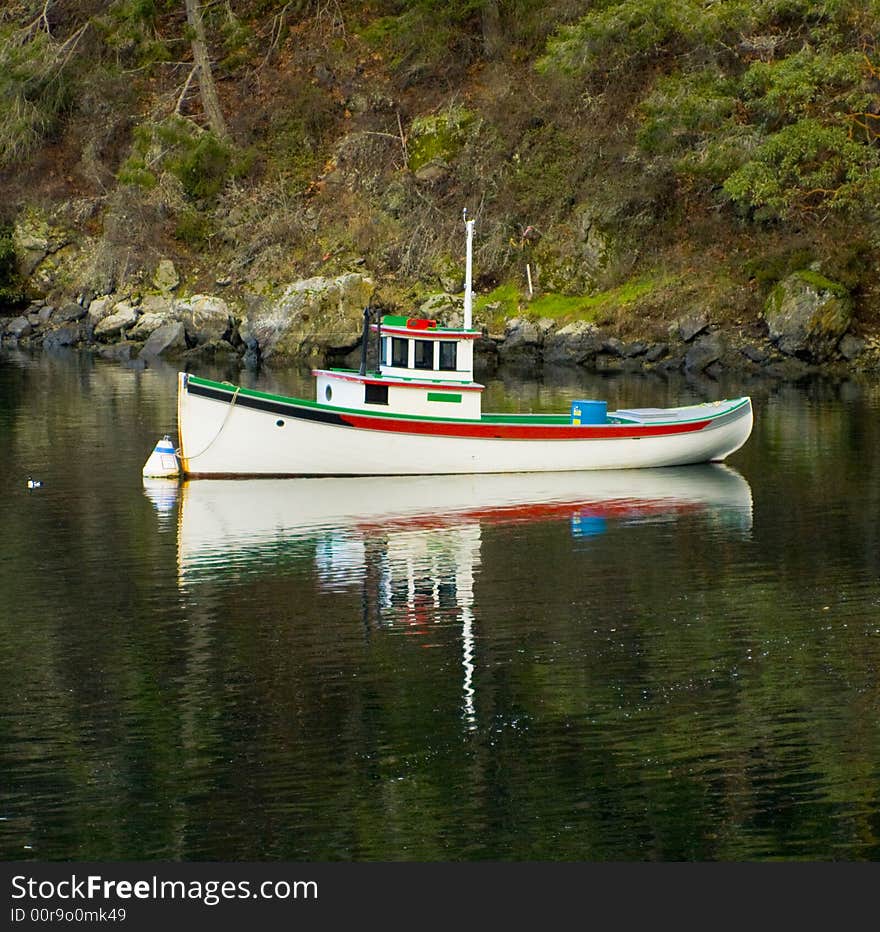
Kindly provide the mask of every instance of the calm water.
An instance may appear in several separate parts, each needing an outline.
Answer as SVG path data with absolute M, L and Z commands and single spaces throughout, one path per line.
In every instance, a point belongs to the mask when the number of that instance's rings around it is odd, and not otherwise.
M 657 379 L 554 373 L 541 383 L 496 379 L 487 388 L 487 409 L 563 409 L 573 397 L 607 397 L 610 407 L 683 403 L 748 392 L 756 405 L 756 428 L 750 443 L 724 467 L 567 477 L 158 483 L 145 487 L 139 472 L 157 438 L 175 428 L 175 371 L 136 371 L 78 356 L 20 355 L 0 355 L 0 474 L 4 482 L 0 574 L 0 852 L 3 859 L 432 860 L 880 859 L 880 384 L 814 382 L 794 387 L 767 382 L 694 385 Z M 303 391 L 303 374 L 263 375 L 249 383 L 272 390 Z M 28 474 L 43 480 L 43 488 L 27 490 Z

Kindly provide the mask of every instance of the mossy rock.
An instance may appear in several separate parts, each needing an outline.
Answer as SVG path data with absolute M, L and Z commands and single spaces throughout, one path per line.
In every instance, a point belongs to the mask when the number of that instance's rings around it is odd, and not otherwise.
M 18 262 L 18 272 L 25 277 L 29 277 L 46 257 L 57 252 L 71 241 L 71 234 L 56 224 L 43 212 L 34 208 L 28 208 L 19 214 L 15 221 L 12 237 L 14 252 Z
M 371 279 L 357 273 L 349 272 L 334 278 L 316 277 L 291 283 L 276 297 L 268 299 L 255 296 L 240 327 L 241 338 L 247 343 L 255 341 L 264 360 L 272 359 L 283 361 L 298 360 L 311 363 L 321 363 L 329 356 L 343 354 L 358 346 L 362 333 L 364 308 L 370 304 L 375 285 Z
M 574 216 L 571 223 L 562 225 L 540 240 L 535 247 L 527 249 L 522 261 L 532 261 L 532 276 L 540 276 L 541 289 L 564 294 L 578 295 L 592 292 L 614 256 L 616 245 L 612 237 L 603 230 L 589 211 L 581 209 Z
M 785 354 L 813 362 L 825 362 L 833 357 L 841 339 L 850 326 L 853 312 L 853 301 L 846 288 L 812 270 L 800 270 L 787 277 L 771 291 L 765 303 L 764 316 L 768 326 L 770 339 Z
M 411 171 L 416 172 L 428 163 L 447 164 L 451 163 L 459 153 L 469 132 L 472 128 L 475 121 L 475 113 L 463 108 L 450 108 L 439 113 L 415 118 L 410 128 L 407 150 L 408 154 L 408 166 Z

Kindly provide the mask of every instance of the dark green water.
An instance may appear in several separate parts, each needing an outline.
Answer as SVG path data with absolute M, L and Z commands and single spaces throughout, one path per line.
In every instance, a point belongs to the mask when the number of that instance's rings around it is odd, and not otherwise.
M 511 378 L 490 383 L 485 408 L 565 408 L 572 398 L 606 397 L 610 407 L 684 403 L 749 392 L 756 406 L 755 434 L 727 465 L 639 475 L 525 482 L 420 480 L 393 487 L 373 481 L 144 485 L 139 471 L 157 439 L 175 428 L 175 371 L 137 371 L 74 356 L 29 355 L 0 354 L 0 475 L 4 484 L 0 568 L 0 857 L 44 860 L 649 860 L 880 859 L 880 384 L 856 382 L 688 384 L 654 379 L 554 373 L 539 384 Z M 250 383 L 272 390 L 303 391 L 302 373 L 275 373 Z M 42 489 L 27 489 L 28 474 L 43 480 Z

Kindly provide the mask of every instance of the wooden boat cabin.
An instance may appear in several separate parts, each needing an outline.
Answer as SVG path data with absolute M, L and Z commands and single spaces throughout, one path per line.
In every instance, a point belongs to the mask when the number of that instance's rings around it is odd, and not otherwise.
M 473 380 L 474 341 L 480 336 L 480 330 L 440 328 L 435 320 L 386 315 L 376 324 L 369 325 L 378 340 L 378 371 L 367 372 L 363 363 L 360 371 L 336 369 L 313 370 L 316 381 L 316 401 L 321 404 L 348 409 L 405 415 L 478 420 L 481 415 L 481 396 L 484 386 Z M 368 330 L 365 324 L 363 355 L 364 361 Z

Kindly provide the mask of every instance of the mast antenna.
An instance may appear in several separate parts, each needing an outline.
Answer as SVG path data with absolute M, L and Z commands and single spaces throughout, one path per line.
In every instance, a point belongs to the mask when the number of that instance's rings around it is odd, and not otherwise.
M 464 316 L 463 329 L 472 330 L 472 259 L 474 228 L 475 220 L 467 220 L 467 207 L 463 211 L 463 218 L 466 229 L 466 260 L 464 306 Z

